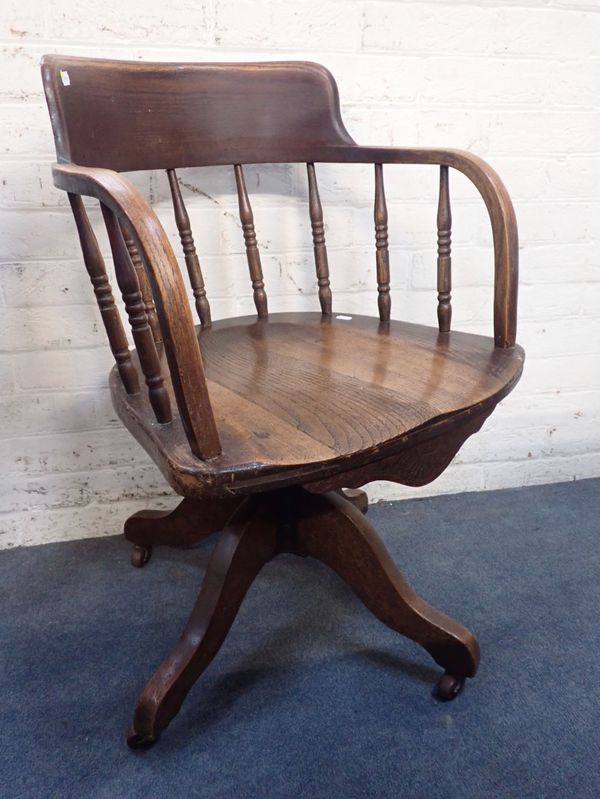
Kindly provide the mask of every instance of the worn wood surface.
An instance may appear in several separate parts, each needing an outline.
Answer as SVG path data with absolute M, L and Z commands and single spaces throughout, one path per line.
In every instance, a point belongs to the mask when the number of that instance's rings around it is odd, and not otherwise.
M 208 462 L 197 461 L 185 448 L 185 433 L 176 420 L 167 429 L 150 424 L 148 407 L 141 399 L 127 396 L 115 374 L 111 380 L 114 404 L 122 420 L 153 456 L 178 492 L 194 496 L 211 490 L 232 491 L 262 490 L 289 481 L 313 482 L 369 466 L 373 480 L 380 464 L 386 479 L 395 479 L 384 459 L 410 447 L 415 442 L 431 436 L 437 439 L 442 465 L 447 465 L 447 446 L 440 433 L 448 434 L 467 417 L 489 412 L 517 381 L 524 361 L 521 348 L 497 349 L 490 338 L 455 332 L 440 339 L 437 329 L 393 321 L 382 328 L 377 319 L 355 316 L 350 319 L 325 319 L 318 313 L 272 314 L 268 321 L 249 317 L 214 322 L 211 328 L 198 330 L 210 393 L 223 447 L 222 454 Z M 398 481 L 414 481 L 403 467 Z
M 341 120 L 337 87 L 330 73 L 321 65 L 305 62 L 269 62 L 246 64 L 217 63 L 177 64 L 90 59 L 48 54 L 42 60 L 42 76 L 53 119 L 57 153 L 60 161 L 127 171 L 146 169 L 166 169 L 214 163 L 227 164 L 311 160 L 309 154 L 315 146 L 353 143 Z
M 410 436 L 405 446 L 399 448 L 392 454 L 386 454 L 380 459 L 373 459 L 343 472 L 343 485 L 349 487 L 357 487 L 376 480 L 387 480 L 415 487 L 427 485 L 441 475 L 449 465 L 468 437 L 477 432 L 493 410 L 495 402 L 488 402 L 458 414 L 454 417 L 451 424 L 443 421 L 431 426 L 422 433 Z M 305 483 L 306 489 L 318 493 L 337 489 L 340 483 L 340 475 L 335 473 L 329 476 L 323 475 L 315 480 Z

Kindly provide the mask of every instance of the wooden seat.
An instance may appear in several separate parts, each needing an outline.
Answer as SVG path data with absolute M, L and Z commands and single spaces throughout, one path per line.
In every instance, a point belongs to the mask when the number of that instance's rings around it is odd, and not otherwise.
M 168 480 L 181 495 L 200 497 L 216 490 L 224 492 L 272 488 L 299 482 L 320 484 L 342 472 L 346 486 L 362 485 L 371 480 L 388 479 L 397 465 L 399 454 L 425 440 L 441 436 L 446 444 L 448 432 L 458 428 L 473 432 L 499 400 L 508 393 L 521 374 L 523 359 L 521 348 L 497 349 L 490 338 L 461 333 L 441 337 L 435 328 L 393 321 L 383 326 L 377 319 L 359 316 L 336 318 L 314 313 L 271 314 L 268 321 L 249 317 L 223 320 L 198 330 L 210 397 L 213 401 L 223 452 L 208 461 L 198 461 L 189 450 L 184 429 L 176 418 L 170 426 L 157 426 L 150 407 L 136 395 L 127 395 L 115 367 L 111 379 L 114 405 L 125 424 L 155 458 Z M 423 471 L 423 456 L 403 470 L 401 483 L 418 486 L 431 481 L 443 470 L 459 446 L 449 445 L 446 460 L 435 460 Z M 244 418 L 244 432 L 240 432 L 239 417 Z
M 439 699 L 452 699 L 477 669 L 480 651 L 472 633 L 413 594 L 365 517 L 367 496 L 357 488 L 377 478 L 415 486 L 432 482 L 520 379 L 524 355 L 516 340 L 518 234 L 511 201 L 497 174 L 479 158 L 457 150 L 360 147 L 343 127 L 335 81 L 324 67 L 304 62 L 269 62 L 262 64 L 153 64 L 46 56 L 41 70 L 59 159 L 53 170 L 55 185 L 68 193 L 87 269 L 116 364 L 109 377 L 113 403 L 125 425 L 148 452 L 182 500 L 173 512 L 141 511 L 125 521 L 125 537 L 134 544 L 132 563 L 143 567 L 155 545 L 188 546 L 215 532 L 219 534 L 195 607 L 179 640 L 139 697 L 127 743 L 134 747 L 151 745 L 174 717 L 189 690 L 220 648 L 246 592 L 263 565 L 282 551 L 318 558 L 337 572 L 381 621 L 424 647 L 444 670 L 436 689 Z M 305 162 L 315 263 L 316 309 L 301 313 L 270 313 L 244 164 Z M 392 318 L 391 293 L 394 271 L 390 260 L 383 164 L 432 164 L 440 171 L 437 216 L 437 327 L 409 324 Z M 238 198 L 240 231 L 245 247 L 256 316 L 214 321 L 177 169 L 229 165 Z M 373 164 L 373 212 L 377 299 L 377 316 L 356 316 L 334 306 L 325 238 L 325 212 L 318 192 L 317 171 L 320 162 Z M 494 243 L 494 305 L 493 338 L 452 331 L 450 170 L 461 171 L 479 191 L 489 213 Z M 121 172 L 163 169 L 167 173 L 189 290 L 166 233 L 148 202 Z M 81 196 L 98 199 L 111 248 L 115 273 L 135 347 L 130 348 L 107 270 Z M 200 325 L 193 322 L 191 299 Z

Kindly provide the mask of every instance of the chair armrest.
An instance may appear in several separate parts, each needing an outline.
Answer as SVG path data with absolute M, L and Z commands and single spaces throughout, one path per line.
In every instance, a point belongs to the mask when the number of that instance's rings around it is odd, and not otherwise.
M 504 348 L 512 347 L 516 342 L 517 299 L 518 291 L 518 235 L 516 219 L 510 197 L 502 181 L 493 168 L 482 159 L 465 151 L 450 149 L 426 148 L 368 147 L 356 145 L 324 147 L 313 160 L 343 162 L 399 164 L 430 164 L 450 166 L 463 173 L 476 187 L 484 200 L 490 218 L 493 235 L 495 263 L 494 296 L 494 334 L 496 346 Z
M 218 435 L 208 393 L 200 349 L 187 297 L 178 264 L 165 232 L 156 215 L 141 193 L 121 174 L 108 169 L 82 167 L 70 164 L 54 164 L 53 169 L 54 185 L 70 193 L 94 197 L 130 224 L 135 242 L 144 260 L 155 302 L 176 399 L 182 422 L 194 454 L 203 459 L 213 457 L 221 452 Z

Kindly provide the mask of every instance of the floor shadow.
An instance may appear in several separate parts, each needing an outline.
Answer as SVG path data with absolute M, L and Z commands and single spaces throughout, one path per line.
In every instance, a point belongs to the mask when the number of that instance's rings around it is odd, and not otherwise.
M 382 667 L 391 672 L 399 672 L 415 680 L 425 684 L 429 684 L 433 687 L 441 675 L 441 671 L 431 667 L 411 661 L 405 658 L 393 655 L 388 652 L 372 649 L 365 649 L 354 652 L 355 656 L 374 664 Z

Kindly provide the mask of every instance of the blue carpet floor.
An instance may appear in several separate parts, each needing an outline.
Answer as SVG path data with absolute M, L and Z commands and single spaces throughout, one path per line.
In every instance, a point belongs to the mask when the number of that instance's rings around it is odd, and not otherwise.
M 146 752 L 129 752 L 124 739 L 137 693 L 177 637 L 195 597 L 213 540 L 189 552 L 158 549 L 146 569 L 131 569 L 127 544 L 119 537 L 0 552 L 0 797 L 111 799 L 193 797 L 232 799 L 324 798 L 515 799 L 598 799 L 600 795 L 600 479 L 540 487 L 380 504 L 370 509 L 370 517 L 408 579 L 425 598 L 472 628 L 482 647 L 481 671 L 454 703 L 438 703 L 429 693 L 440 671 L 425 653 L 372 618 L 337 577 L 316 562 L 284 555 L 268 565 L 254 584 L 224 646 L 157 745 Z

